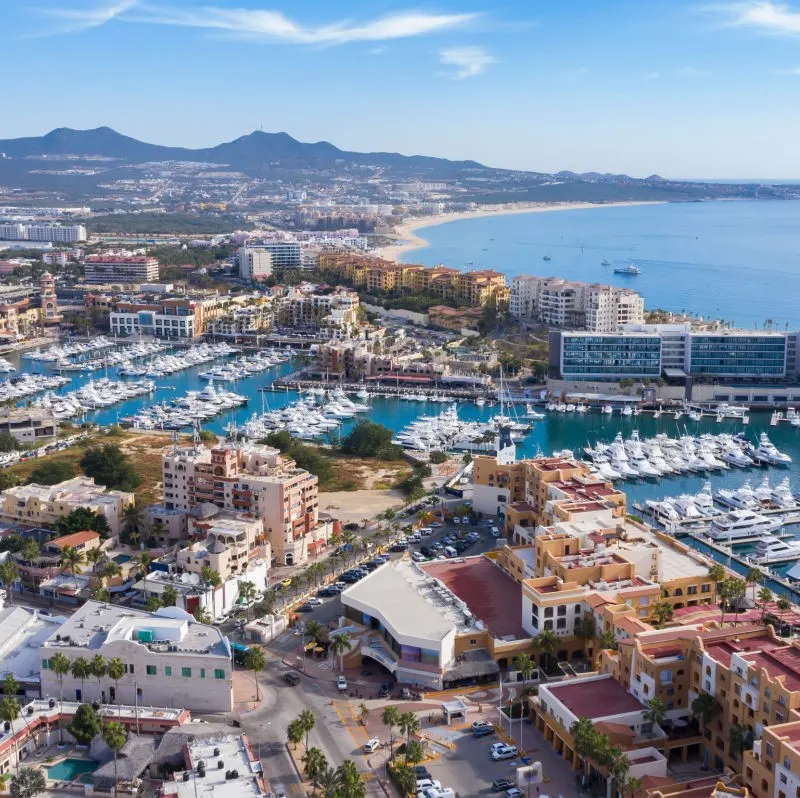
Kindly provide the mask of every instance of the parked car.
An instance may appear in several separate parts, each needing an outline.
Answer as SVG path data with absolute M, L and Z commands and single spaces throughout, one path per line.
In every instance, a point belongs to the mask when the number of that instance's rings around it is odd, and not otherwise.
M 381 745 L 380 741 L 376 738 L 372 738 L 366 742 L 363 746 L 363 751 L 368 754 L 376 751 Z
M 496 729 L 491 725 L 486 726 L 482 726 L 478 728 L 474 728 L 472 732 L 473 736 L 477 738 L 494 735 Z
M 379 687 L 378 694 L 378 698 L 384 698 L 389 696 L 391 692 L 393 686 L 391 682 L 386 682 Z
M 308 603 L 304 603 L 296 608 L 295 612 L 305 613 L 309 613 L 314 611 L 315 607 Z
M 415 562 L 422 562 L 426 559 L 425 555 L 421 552 L 417 551 L 412 554 L 412 560 Z
M 425 778 L 423 779 L 418 779 L 416 785 L 416 789 L 419 791 L 429 788 L 433 787 L 437 789 L 441 789 L 441 782 L 430 778 Z
M 440 528 L 442 527 L 442 523 L 437 521 L 435 522 L 431 522 L 430 527 L 433 529 Z
M 471 520 L 470 516 L 462 516 L 461 520 L 462 524 L 466 525 L 470 524 Z
M 452 523 L 456 525 L 460 525 L 460 518 L 456 516 L 452 518 Z
M 491 750 L 491 758 L 495 761 L 497 761 L 515 758 L 517 755 L 517 750 L 516 746 L 510 746 L 502 744 L 495 744 Z
M 474 731 L 478 729 L 488 727 L 492 727 L 493 724 L 491 722 L 484 720 L 480 721 L 474 721 L 471 725 L 471 729 Z
M 516 787 L 512 787 L 505 792 L 506 798 L 522 798 L 526 794 L 522 790 Z
M 312 597 L 307 599 L 306 603 L 312 606 L 321 606 L 323 603 L 320 599 L 315 597 Z
M 343 691 L 347 691 L 347 683 L 346 679 L 343 675 L 337 676 L 337 686 L 338 690 Z
M 429 536 L 433 534 L 433 529 L 430 527 L 424 527 L 419 530 L 418 529 L 419 533 L 422 537 L 426 537 Z
M 498 527 L 494 526 L 492 526 L 490 531 L 493 538 L 499 538 L 500 536 L 500 532 Z
M 301 678 L 295 673 L 290 671 L 283 674 L 283 680 L 292 687 L 298 684 Z
M 503 792 L 513 787 L 515 783 L 508 779 L 501 778 L 496 780 L 492 782 L 491 787 L 491 792 L 495 793 L 498 792 Z
M 422 765 L 415 765 L 414 768 L 415 775 L 417 780 L 424 779 L 431 779 L 431 775 L 426 766 Z

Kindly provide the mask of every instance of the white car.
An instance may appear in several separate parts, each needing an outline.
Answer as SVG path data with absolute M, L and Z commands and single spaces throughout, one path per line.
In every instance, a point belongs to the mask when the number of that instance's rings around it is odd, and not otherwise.
M 323 603 L 321 599 L 314 597 L 312 597 L 307 599 L 305 603 L 306 603 L 312 606 L 321 606 Z
M 515 746 L 501 745 L 498 747 L 493 747 L 491 754 L 491 758 L 496 761 L 515 758 L 517 755 L 517 749 Z
M 433 529 L 429 527 L 425 527 L 418 530 L 420 535 L 423 537 L 427 537 L 433 534 Z
M 466 516 L 462 516 L 462 524 L 468 525 L 470 522 L 470 517 L 465 515 Z
M 427 778 L 422 779 L 418 779 L 416 783 L 416 787 L 417 791 L 421 791 L 432 787 L 436 789 L 441 789 L 441 785 L 440 781 Z
M 488 721 L 483 720 L 481 721 L 475 721 L 470 725 L 473 731 L 478 729 L 487 727 L 491 727 L 493 724 Z M 497 745 L 499 744 L 494 744 Z
M 347 691 L 347 682 L 344 676 L 340 675 L 337 679 L 337 688 L 341 691 Z
M 516 787 L 508 789 L 505 793 L 506 798 L 522 798 L 526 794 L 523 791 Z
M 425 560 L 425 556 L 420 552 L 416 551 L 412 554 L 412 560 L 415 562 L 421 562 Z
M 363 751 L 368 754 L 374 752 L 381 747 L 380 741 L 376 738 L 372 738 L 366 742 L 363 746 Z

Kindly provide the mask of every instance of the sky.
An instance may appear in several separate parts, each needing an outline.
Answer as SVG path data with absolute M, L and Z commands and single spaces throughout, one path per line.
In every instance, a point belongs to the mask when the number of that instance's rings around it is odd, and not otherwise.
M 285 131 L 303 141 L 327 140 L 344 149 L 433 155 L 516 169 L 622 172 L 637 176 L 655 173 L 671 178 L 800 179 L 800 2 L 669 0 L 293 0 L 0 0 L 0 69 L 4 77 L 0 138 L 40 135 L 55 127 L 89 128 L 103 125 L 156 144 L 208 147 L 256 130 Z

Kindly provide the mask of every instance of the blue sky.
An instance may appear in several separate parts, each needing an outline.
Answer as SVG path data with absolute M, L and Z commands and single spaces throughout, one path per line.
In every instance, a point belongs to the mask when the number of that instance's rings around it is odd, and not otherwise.
M 41 134 L 56 126 L 83 128 L 108 124 L 121 132 L 156 143 L 206 147 L 254 130 L 285 131 L 304 141 L 326 139 L 347 150 L 385 150 L 474 159 L 491 165 L 541 170 L 614 171 L 641 176 L 655 172 L 671 177 L 800 178 L 800 2 L 671 0 L 439 0 L 335 0 L 208 0 L 208 4 L 177 0 L 0 0 L 0 67 L 5 75 L 0 138 Z

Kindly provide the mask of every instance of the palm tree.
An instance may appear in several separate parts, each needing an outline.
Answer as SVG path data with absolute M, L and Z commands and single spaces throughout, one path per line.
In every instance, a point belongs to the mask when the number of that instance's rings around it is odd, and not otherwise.
M 118 753 L 125 744 L 127 737 L 126 731 L 122 724 L 114 721 L 110 721 L 104 725 L 101 733 L 104 741 L 108 747 L 112 750 L 114 758 L 114 793 L 116 797 L 118 785 L 117 764 Z
M 61 571 L 71 573 L 75 582 L 75 587 L 77 590 L 77 584 L 76 575 L 85 560 L 84 554 L 74 547 L 66 545 L 61 551 Z
M 550 658 L 556 651 L 560 641 L 553 631 L 546 629 L 537 635 L 533 642 L 535 648 L 542 652 L 545 658 L 546 666 L 550 664 Z
M 608 746 L 604 763 L 607 768 L 611 780 L 620 788 L 626 782 L 630 765 L 627 755 L 622 749 L 616 746 Z
M 393 776 L 395 782 L 402 795 L 404 796 L 416 793 L 417 776 L 414 770 L 408 766 L 401 766 L 394 769 Z
M 652 616 L 655 622 L 655 626 L 658 628 L 662 628 L 668 621 L 672 620 L 674 613 L 674 607 L 668 601 L 657 601 L 652 610 Z
M 791 610 L 791 603 L 787 597 L 782 595 L 777 599 L 776 603 L 776 607 L 780 614 L 779 617 L 781 624 L 784 624 L 784 614 L 790 610 Z
M 724 625 L 724 621 L 726 609 L 726 603 L 729 596 L 730 586 L 730 581 L 726 579 L 718 586 L 719 604 L 721 615 L 720 626 Z
M 581 717 L 572 724 L 570 731 L 573 737 L 575 751 L 581 759 L 584 765 L 586 778 L 589 777 L 590 762 L 597 754 L 600 735 L 596 730 L 591 720 L 585 717 Z
M 725 580 L 727 573 L 726 569 L 722 565 L 717 563 L 709 567 L 708 571 L 708 575 L 714 585 L 714 604 L 718 603 L 718 595 L 720 584 Z
M 254 583 L 249 581 L 243 581 L 239 583 L 239 596 L 243 601 L 247 605 L 252 601 L 256 593 L 256 588 Z M 249 605 L 246 608 L 246 614 L 249 619 Z
M 125 507 L 123 514 L 124 529 L 129 535 L 134 531 L 139 532 L 143 519 L 143 510 L 133 502 Z
M 0 720 L 4 721 L 10 724 L 19 718 L 21 713 L 19 704 L 15 698 L 6 695 L 0 702 Z M 19 758 L 16 737 L 12 730 L 12 741 L 14 745 L 16 763 L 19 770 Z
M 666 708 L 664 702 L 658 698 L 653 698 L 645 703 L 646 708 L 643 714 L 644 720 L 654 726 L 660 725 L 664 720 L 666 716 Z
M 413 740 L 409 743 L 407 743 L 405 750 L 405 759 L 407 763 L 413 766 L 422 761 L 425 757 L 425 750 L 421 742 Z
M 366 784 L 361 774 L 354 763 L 350 760 L 345 760 L 337 769 L 337 779 L 336 798 L 366 798 Z
M 764 579 L 764 575 L 760 568 L 754 567 L 750 567 L 747 572 L 744 580 L 747 585 L 752 585 L 754 586 L 761 583 Z
M 38 561 L 41 555 L 41 551 L 40 544 L 34 539 L 27 539 L 23 545 L 20 553 L 24 561 L 31 565 L 36 561 Z
M 305 772 L 307 776 L 312 782 L 314 796 L 318 787 L 319 779 L 328 768 L 328 762 L 323 752 L 319 748 L 313 747 L 305 751 L 302 758 L 305 768 Z
M 102 692 L 102 684 L 101 680 L 105 677 L 108 671 L 108 666 L 104 656 L 97 654 L 90 660 L 89 665 L 90 673 L 98 679 L 98 700 L 101 700 Z
M 118 707 L 118 714 L 121 718 L 121 706 L 119 686 L 119 682 L 123 677 L 125 673 L 125 666 L 120 658 L 113 658 L 108 661 L 107 668 L 107 676 L 115 682 L 115 695 Z
M 691 706 L 692 716 L 701 721 L 704 726 L 708 725 L 721 711 L 721 707 L 713 696 L 708 693 L 701 693 L 692 701 Z
M 59 682 L 60 690 L 60 715 L 63 719 L 63 679 L 66 674 L 70 672 L 70 661 L 63 653 L 57 652 L 49 661 L 49 669 L 55 673 Z M 60 743 L 63 744 L 63 727 L 60 725 Z
M 394 727 L 399 726 L 400 714 L 396 706 L 391 705 L 384 708 L 381 718 L 382 723 L 389 728 L 390 742 L 390 755 L 393 761 L 394 755 L 393 742 L 394 744 L 393 731 Z
M 329 649 L 334 659 L 338 656 L 340 657 L 340 671 L 343 671 L 343 660 L 344 654 L 350 650 L 350 636 L 348 632 L 344 632 L 332 635 L 329 646 Z
M 519 654 L 513 661 L 514 669 L 522 674 L 523 681 L 528 681 L 531 677 L 531 675 L 536 668 L 536 665 L 533 659 L 527 654 Z
M 319 774 L 318 779 L 319 784 L 326 798 L 335 798 L 335 794 L 338 783 L 338 776 L 336 770 L 332 767 L 327 767 L 324 771 Z M 415 776 L 414 786 L 416 786 L 416 778 Z
M 303 710 L 298 717 L 298 720 L 303 728 L 305 743 L 305 749 L 308 750 L 308 737 L 310 733 L 316 725 L 316 720 L 314 714 L 311 710 Z
M 80 656 L 71 663 L 71 673 L 72 677 L 81 681 L 81 701 L 85 701 L 84 685 L 85 679 L 91 676 L 92 674 L 89 661 L 84 656 Z
M 176 589 L 173 585 L 166 585 L 161 594 L 161 599 L 164 605 L 164 606 L 171 607 L 176 606 L 178 598 L 178 593 Z
M 359 719 L 362 725 L 365 726 L 367 725 L 369 714 L 369 709 L 363 702 L 359 704 Z
M 2 685 L 2 691 L 4 696 L 16 696 L 19 689 L 19 683 L 15 678 L 13 674 L 9 672 L 3 680 Z
M 213 616 L 216 617 L 216 600 L 215 591 L 222 583 L 220 575 L 217 571 L 209 566 L 206 565 L 201 568 L 200 577 L 206 586 L 207 590 L 210 590 L 212 599 L 212 608 Z
M 304 739 L 304 731 L 298 718 L 290 722 L 287 727 L 287 736 L 288 742 L 292 744 L 295 750 L 297 746 Z
M 134 566 L 141 571 L 142 576 L 146 575 L 149 569 L 149 565 L 153 562 L 153 557 L 148 551 L 142 551 L 133 558 Z
M 94 548 L 87 551 L 85 556 L 88 563 L 91 564 L 93 573 L 97 572 L 97 567 L 100 562 L 106 558 L 105 552 L 99 548 Z
M 43 770 L 31 767 L 24 767 L 11 779 L 10 792 L 12 798 L 31 798 L 45 791 L 47 785 Z
M 9 558 L 8 558 L 1 563 L 0 564 L 0 580 L 7 589 L 7 595 L 10 603 L 12 592 L 13 583 L 19 578 L 19 571 L 16 564 Z
M 761 620 L 763 624 L 767 606 L 773 601 L 774 597 L 772 592 L 768 587 L 764 586 L 758 591 L 757 598 L 761 606 Z
M 266 656 L 263 650 L 255 646 L 250 646 L 244 658 L 244 664 L 246 668 L 253 671 L 257 694 L 257 702 L 260 702 L 260 690 L 258 680 L 258 673 L 266 667 Z
M 400 714 L 397 724 L 402 734 L 406 735 L 406 747 L 411 741 L 411 737 L 420 731 L 421 725 L 419 720 L 413 712 L 409 711 Z
M 743 766 L 743 758 L 744 752 L 752 746 L 754 737 L 752 730 L 746 726 L 735 724 L 731 726 L 729 734 L 729 748 L 731 757 L 741 761 Z
M 601 650 L 606 649 L 610 649 L 617 650 L 618 646 L 618 642 L 613 629 L 607 629 L 601 633 L 598 639 L 598 645 Z
M 163 601 L 160 596 L 154 594 L 149 596 L 147 600 L 145 605 L 145 609 L 149 612 L 154 613 L 160 609 L 164 606 Z
M 109 559 L 102 563 L 99 569 L 99 575 L 103 580 L 112 579 L 122 574 L 122 568 L 117 562 Z
M 207 610 L 201 606 L 198 605 L 194 611 L 193 616 L 196 622 L 202 624 L 207 625 L 211 624 L 213 620 Z
M 621 786 L 621 790 L 623 797 L 629 794 L 632 798 L 636 798 L 636 795 L 642 790 L 642 780 L 637 777 L 629 775 Z
M 728 584 L 729 600 L 734 602 L 734 610 L 735 614 L 734 625 L 738 624 L 738 617 L 740 610 L 741 599 L 746 595 L 747 584 L 744 580 L 737 578 L 732 578 L 726 581 Z

